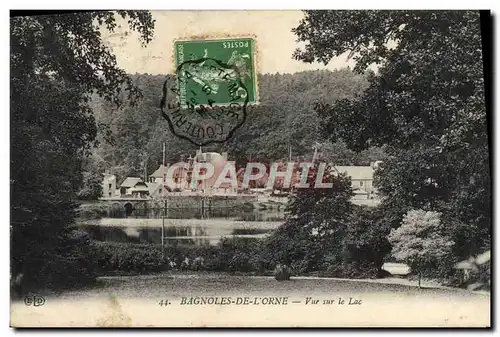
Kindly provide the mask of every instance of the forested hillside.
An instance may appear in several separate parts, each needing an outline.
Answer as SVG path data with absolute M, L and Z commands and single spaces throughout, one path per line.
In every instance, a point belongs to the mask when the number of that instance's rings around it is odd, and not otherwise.
M 367 165 L 371 160 L 379 159 L 381 151 L 374 149 L 358 154 L 346 149 L 343 143 L 325 143 L 319 133 L 322 128 L 320 119 L 314 108 L 315 102 L 332 103 L 340 99 L 353 99 L 362 93 L 367 84 L 366 77 L 354 73 L 348 68 L 332 72 L 326 70 L 302 72 L 293 74 L 262 74 L 258 78 L 260 105 L 248 107 L 246 122 L 227 143 L 211 145 L 203 148 L 204 151 L 227 151 L 231 159 L 243 164 L 249 160 L 258 160 L 267 161 L 288 158 L 290 146 L 293 158 L 312 155 L 315 142 L 323 143 L 321 150 L 340 165 Z M 129 175 L 143 176 L 154 171 L 162 159 L 162 142 L 166 142 L 166 162 L 179 161 L 181 155 L 193 155 L 197 148 L 188 142 L 178 138 L 171 133 L 166 122 L 160 114 L 159 103 L 161 98 L 164 76 L 143 75 L 135 74 L 133 78 L 138 87 L 142 90 L 143 98 L 136 106 L 117 109 L 112 104 L 96 99 L 93 106 L 100 132 L 99 139 L 100 145 L 85 166 L 90 178 L 106 169 L 118 176 L 119 180 Z

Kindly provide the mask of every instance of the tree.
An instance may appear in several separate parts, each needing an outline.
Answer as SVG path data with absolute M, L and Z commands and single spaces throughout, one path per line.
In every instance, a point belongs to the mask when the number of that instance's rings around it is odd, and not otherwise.
M 117 176 L 118 181 L 122 181 L 128 176 L 143 176 L 145 165 L 150 173 L 154 172 L 162 161 L 162 143 L 166 142 L 166 162 L 179 161 L 181 154 L 194 153 L 198 148 L 188 142 L 180 139 L 170 132 L 166 123 L 160 113 L 158 106 L 161 93 L 161 88 L 165 80 L 165 76 L 141 75 L 136 74 L 131 76 L 133 83 L 141 90 L 143 98 L 133 106 L 125 106 L 119 110 L 104 100 L 96 98 L 93 101 L 96 110 L 100 111 L 98 121 L 108 126 L 114 142 L 105 142 L 103 137 L 99 147 L 96 152 L 108 163 L 107 169 Z
M 357 265 L 358 270 L 363 265 L 372 270 L 371 275 L 377 276 L 381 275 L 385 256 L 391 251 L 391 246 L 387 238 L 391 228 L 385 220 L 381 209 L 375 207 L 361 206 L 356 206 L 349 220 L 346 230 L 346 236 L 343 244 L 345 255 L 343 259 L 345 262 Z
M 88 239 L 76 232 L 73 227 L 76 206 L 75 200 L 82 183 L 82 161 L 95 143 L 98 130 L 90 104 L 91 93 L 98 94 L 119 108 L 127 101 L 134 102 L 140 98 L 140 92 L 123 70 L 118 68 L 115 57 L 102 41 L 99 29 L 103 26 L 112 32 L 118 23 L 116 16 L 127 18 L 130 29 L 138 31 L 144 44 L 151 40 L 154 24 L 150 13 L 145 11 L 103 11 L 41 16 L 13 17 L 10 23 L 11 51 L 10 55 L 11 65 L 11 215 L 12 219 L 11 240 L 11 271 L 19 291 L 29 291 L 38 286 L 64 286 L 92 279 L 92 267 L 83 261 L 90 261 L 82 256 L 88 249 Z
M 324 256 L 326 252 L 339 249 L 342 245 L 342 239 L 346 232 L 347 221 L 352 212 L 353 204 L 349 201 L 353 194 L 350 179 L 345 174 L 335 175 L 327 168 L 323 182 L 333 183 L 332 188 L 313 188 L 316 179 L 318 166 L 311 168 L 308 182 L 312 183 L 310 188 L 295 189 L 289 198 L 287 209 L 290 215 L 283 225 L 276 230 L 268 240 L 267 245 L 271 261 L 276 265 L 279 264 L 290 265 L 296 272 L 300 273 L 323 269 Z
M 358 151 L 374 146 L 384 146 L 387 156 L 381 170 L 376 173 L 375 181 L 384 199 L 382 204 L 393 226 L 399 226 L 402 214 L 413 208 L 440 211 L 466 225 L 458 227 L 455 233 L 460 255 L 464 258 L 481 252 L 489 247 L 491 220 L 491 198 L 488 141 L 486 122 L 480 24 L 477 11 L 306 11 L 305 17 L 295 30 L 298 40 L 306 43 L 304 48 L 295 52 L 295 58 L 307 62 L 317 61 L 328 63 L 332 57 L 349 52 L 356 62 L 355 71 L 364 72 L 370 64 L 378 64 L 378 73 L 368 74 L 369 87 L 355 100 L 343 100 L 333 104 L 316 104 L 316 110 L 326 125 L 322 130 L 332 141 L 343 140 L 349 148 Z
M 103 158 L 96 154 L 95 147 L 92 151 L 92 154 L 83 158 L 81 167 L 82 171 L 82 179 L 81 188 L 77 194 L 78 199 L 85 200 L 97 200 L 102 197 L 103 187 L 103 177 L 107 167 L 110 165 L 106 162 Z
M 88 172 L 84 172 L 83 177 L 83 181 L 82 183 L 83 187 L 77 194 L 79 199 L 86 200 L 98 200 L 102 195 L 102 174 L 98 174 L 101 172 L 93 171 Z
M 444 258 L 451 253 L 454 242 L 449 235 L 447 235 L 441 219 L 441 213 L 421 210 L 411 210 L 403 218 L 401 226 L 397 229 L 392 229 L 389 235 L 389 241 L 393 244 L 392 254 L 395 258 L 406 263 L 411 267 L 413 271 L 418 271 L 419 275 L 419 288 L 421 284 L 421 270 L 427 266 L 436 264 L 438 260 Z
M 336 165 L 343 166 L 368 166 L 377 161 L 383 161 L 387 158 L 383 148 L 379 147 L 372 147 L 362 151 L 358 152 L 348 148 L 346 143 L 339 139 L 337 142 L 333 143 L 329 141 L 323 143 L 320 150 L 323 156 L 323 159 Z

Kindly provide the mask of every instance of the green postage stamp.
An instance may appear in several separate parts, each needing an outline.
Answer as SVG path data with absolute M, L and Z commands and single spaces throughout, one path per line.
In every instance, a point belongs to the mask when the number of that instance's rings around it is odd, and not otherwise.
M 198 146 L 208 145 L 214 143 L 223 143 L 230 139 L 236 130 L 240 128 L 246 120 L 247 106 L 258 102 L 258 97 L 255 56 L 255 39 L 247 37 L 237 38 L 174 41 L 174 52 L 175 72 L 164 84 L 164 92 L 161 107 L 163 116 L 167 120 L 169 128 L 173 134 Z
M 251 38 L 224 38 L 226 39 L 194 40 L 176 41 L 174 45 L 176 70 L 181 107 L 202 106 L 226 106 L 234 103 L 243 104 L 257 102 L 255 58 L 255 40 Z

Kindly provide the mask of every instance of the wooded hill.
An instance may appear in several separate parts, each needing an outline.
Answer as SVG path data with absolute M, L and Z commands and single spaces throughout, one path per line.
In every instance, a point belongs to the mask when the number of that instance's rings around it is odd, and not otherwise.
M 367 85 L 366 76 L 353 73 L 349 68 L 334 71 L 322 70 L 301 72 L 293 74 L 262 74 L 258 76 L 259 97 L 260 105 L 248 107 L 247 120 L 226 144 L 215 144 L 203 147 L 203 151 L 228 152 L 230 159 L 242 164 L 250 160 L 259 160 L 268 161 L 288 158 L 290 146 L 293 158 L 311 156 L 316 142 L 323 143 L 322 151 L 340 165 L 368 165 L 371 161 L 379 159 L 382 153 L 379 149 L 372 149 L 358 154 L 347 149 L 343 143 L 328 143 L 321 134 L 321 120 L 314 109 L 316 102 L 333 103 L 340 99 L 353 99 L 363 92 Z M 162 88 L 165 76 L 159 75 L 135 74 L 132 79 L 142 91 L 143 97 L 136 106 L 129 106 L 119 109 L 99 99 L 94 100 L 93 108 L 100 131 L 99 140 L 100 144 L 85 164 L 89 177 L 106 169 L 117 175 L 119 180 L 127 176 L 143 176 L 156 170 L 162 159 L 162 142 L 166 142 L 166 162 L 177 162 L 182 155 L 193 155 L 198 148 L 187 141 L 178 138 L 172 134 L 160 112 L 159 105 L 162 95 Z

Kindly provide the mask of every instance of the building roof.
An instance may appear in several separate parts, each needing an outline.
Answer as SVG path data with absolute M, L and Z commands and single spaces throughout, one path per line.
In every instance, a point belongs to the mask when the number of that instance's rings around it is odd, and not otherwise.
M 374 169 L 370 166 L 333 166 L 341 173 L 348 173 L 346 174 L 352 178 L 350 179 L 357 180 L 373 180 Z
M 150 182 L 152 183 L 146 183 L 147 186 L 150 194 L 152 194 L 157 190 L 160 185 L 161 184 L 154 182 Z
M 133 177 L 127 177 L 122 183 L 120 186 L 120 187 L 131 188 L 129 187 L 134 187 L 137 183 L 142 182 L 143 182 L 141 178 Z
M 171 188 L 170 188 L 166 185 L 165 185 L 156 182 L 152 182 L 150 183 L 146 183 L 147 186 L 149 190 L 150 195 L 151 195 L 155 192 L 160 188 L 163 186 L 163 187 L 167 192 L 171 192 Z
M 187 175 L 185 172 L 189 170 L 183 167 L 179 166 L 172 172 L 170 172 L 171 176 L 169 177 L 173 179 L 175 178 L 184 177 L 184 179 Z M 149 177 L 158 178 L 163 178 L 163 165 L 159 165 L 161 166 Z M 164 167 L 165 169 L 165 178 L 167 178 L 168 174 L 168 170 L 170 167 L 169 165 Z
M 149 194 L 149 190 L 148 186 L 143 186 L 142 184 L 137 186 L 131 187 L 129 191 L 132 192 L 148 192 Z
M 163 178 L 163 173 L 167 174 L 168 167 L 161 164 L 159 168 L 152 174 L 151 173 L 150 177 L 159 178 Z

